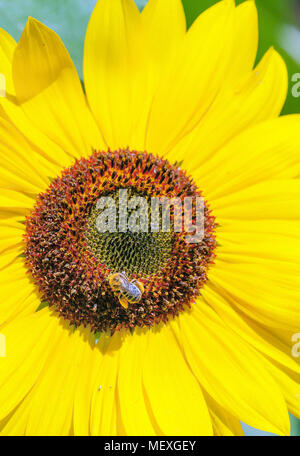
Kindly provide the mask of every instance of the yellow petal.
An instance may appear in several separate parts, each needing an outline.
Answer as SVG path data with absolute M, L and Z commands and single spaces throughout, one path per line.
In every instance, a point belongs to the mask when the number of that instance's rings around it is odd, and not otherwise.
M 24 251 L 24 243 L 23 238 L 25 231 L 25 226 L 24 224 L 25 220 L 24 215 L 15 216 L 17 215 L 13 212 L 7 212 L 3 208 L 0 212 L 0 254 L 1 252 L 0 261 L 0 274 L 5 274 L 5 268 L 12 263 L 16 262 L 18 258 Z M 24 261 L 22 262 L 19 257 L 19 260 L 24 268 Z M 11 279 L 11 277 L 7 276 Z
M 91 153 L 91 148 L 97 149 L 105 147 L 100 134 L 87 107 L 86 102 L 76 70 L 68 53 L 60 39 L 53 31 L 34 19 L 30 18 L 23 32 L 14 54 L 12 71 L 16 94 L 16 103 L 24 112 L 30 122 L 44 134 L 54 143 L 59 145 L 72 156 L 77 157 Z
M 270 269 L 278 272 L 283 269 L 283 273 L 287 276 L 292 275 L 297 275 L 299 271 L 300 250 L 294 247 L 298 246 L 300 235 L 300 220 L 276 220 L 272 219 L 250 220 L 220 219 L 220 224 L 217 235 L 218 239 L 218 258 L 225 262 L 234 263 L 260 264 Z
M 267 265 L 240 263 L 226 263 L 216 260 L 215 265 L 210 269 L 209 278 L 212 284 L 222 296 L 226 297 L 232 306 L 249 316 L 256 321 L 272 328 L 290 329 L 292 331 L 297 332 L 300 323 L 298 303 L 300 295 L 299 282 L 299 275 L 294 272 L 283 276 L 280 270 L 270 269 Z
M 283 117 L 265 122 L 247 129 L 227 144 L 209 159 L 206 160 L 195 174 L 195 178 L 201 179 L 202 185 L 211 198 L 221 198 L 229 193 L 237 191 L 251 185 L 270 179 L 284 179 L 299 176 L 299 138 L 295 133 L 300 125 L 300 116 L 293 115 Z M 215 180 L 216 169 L 218 173 L 218 184 Z
M 299 180 L 293 179 L 283 179 L 281 180 L 271 180 L 247 187 L 240 191 L 218 198 L 211 203 L 211 206 L 218 219 L 218 223 L 222 224 L 222 219 L 251 220 L 262 220 L 266 219 L 281 220 L 299 220 L 300 214 L 300 207 L 299 203 L 300 193 L 300 184 Z
M 244 434 L 242 427 L 239 420 L 231 415 L 228 411 L 224 410 L 219 404 L 206 394 L 205 396 L 209 409 L 212 419 L 214 434 L 216 436 L 243 436 Z
M 13 217 L 6 219 L 0 220 L 0 250 L 1 254 L 5 249 L 16 247 L 23 243 L 23 236 L 25 232 L 25 225 L 20 223 Z
M 133 0 L 102 0 L 97 3 L 90 20 L 86 36 L 84 55 L 84 78 L 88 101 L 106 141 L 111 148 L 125 147 L 129 146 L 130 136 L 140 116 L 140 106 L 143 102 L 145 78 L 145 71 L 144 58 L 141 48 L 141 16 Z
M 186 355 L 191 368 L 206 391 L 226 410 L 240 420 L 259 429 L 270 432 L 289 435 L 289 420 L 286 406 L 283 397 L 277 385 L 265 368 L 261 359 L 243 340 L 225 327 L 215 316 L 214 312 L 205 305 L 200 299 L 198 305 L 193 307 L 192 311 L 181 315 L 179 321 L 183 334 L 183 342 Z
M 119 352 L 122 342 L 122 334 L 117 332 L 111 337 L 107 338 L 102 334 L 96 347 L 103 355 L 101 361 L 97 366 L 96 383 L 93 384 L 92 401 L 90 428 L 91 435 L 117 435 L 117 403 L 116 396 L 117 378 L 119 363 Z
M 258 45 L 258 17 L 255 2 L 256 1 L 250 0 L 244 2 L 236 8 L 235 37 L 232 53 L 233 56 L 227 77 L 233 85 L 248 72 L 252 70 L 256 57 Z
M 144 40 L 142 52 L 145 60 L 144 65 L 145 80 L 143 87 L 144 91 L 143 96 L 140 101 L 139 111 L 139 122 L 135 126 L 130 142 L 131 147 L 140 150 L 145 150 L 145 140 L 147 124 L 150 109 L 156 89 L 163 74 L 176 57 L 178 49 L 181 45 L 186 33 L 186 25 L 185 16 L 181 0 L 149 0 L 141 14 L 142 32 L 139 40 Z
M 74 163 L 74 157 L 69 155 L 63 148 L 63 146 L 58 143 L 56 143 L 51 139 L 37 126 L 28 117 L 22 107 L 17 103 L 15 98 L 7 96 L 6 98 L 0 98 L 0 104 L 1 104 L 6 116 L 9 118 L 11 123 L 15 125 L 20 132 L 37 148 L 41 155 L 47 158 L 50 163 L 54 163 L 57 167 L 58 164 L 60 169 L 63 167 L 68 167 Z
M 72 425 L 73 408 L 74 396 L 78 378 L 81 374 L 83 360 L 82 356 L 85 343 L 82 333 L 78 330 L 75 331 L 66 324 L 62 325 L 56 315 L 56 323 L 60 337 L 59 341 L 55 343 L 51 340 L 52 350 L 46 359 L 46 363 L 34 387 L 34 393 L 31 400 L 31 404 L 26 431 L 26 435 L 37 436 L 69 435 Z M 45 358 L 44 354 L 41 358 Z
M 275 234 L 267 231 L 268 226 L 278 224 L 276 219 L 271 221 L 266 221 L 265 237 L 260 233 L 253 233 L 251 237 L 245 233 L 222 233 L 219 231 L 218 239 L 219 243 L 218 254 L 218 258 L 226 263 L 237 263 L 257 265 L 269 268 L 270 271 L 279 272 L 284 266 L 284 272 L 286 276 L 290 275 L 297 275 L 299 271 L 300 251 L 296 247 L 299 241 L 292 236 L 288 237 L 288 232 L 279 234 Z M 288 223 L 285 229 L 288 230 Z M 276 249 L 273 248 L 276 244 Z M 251 226 L 252 220 L 249 224 Z M 298 222 L 298 229 L 300 226 Z
M 17 319 L 13 322 L 1 329 L 1 333 L 6 337 L 6 357 L 0 359 L 0 419 L 2 419 L 10 413 L 22 400 L 31 389 L 39 376 L 47 360 L 48 353 L 55 347 L 58 331 L 58 323 L 57 316 L 51 317 L 48 308 L 31 315 Z
M 160 83 L 151 109 L 147 134 L 147 150 L 154 153 L 164 153 L 184 135 L 194 127 L 204 115 L 223 86 L 224 76 L 230 59 L 234 34 L 235 7 L 233 2 L 225 0 L 210 8 L 198 17 L 187 33 L 183 44 L 178 50 L 176 61 L 168 69 Z
M 299 374 L 291 376 L 289 371 L 286 369 L 282 369 L 282 367 L 275 362 L 267 362 L 266 366 L 270 373 L 276 381 L 280 388 L 288 406 L 289 411 L 295 416 L 300 419 L 300 376 Z
M 148 63 L 152 66 L 151 83 L 156 85 L 162 71 L 175 56 L 179 46 L 180 46 L 186 33 L 186 24 L 184 11 L 181 0 L 165 0 L 162 2 L 159 0 L 149 0 L 142 12 L 141 17 L 145 40 L 145 51 L 147 54 Z
M 99 368 L 102 361 L 103 355 L 97 348 L 94 334 L 90 332 L 89 328 L 84 329 L 80 328 L 80 330 L 84 336 L 84 346 L 83 361 L 81 367 L 81 372 L 76 381 L 76 391 L 74 397 L 74 405 L 73 422 L 74 434 L 77 436 L 86 436 L 90 434 L 90 419 L 92 404 L 92 398 L 95 388 L 98 392 L 99 384 L 97 387 Z
M 9 236 L 5 237 L 4 239 L 0 240 L 0 253 L 2 253 L 8 250 L 10 250 L 14 248 L 18 248 L 22 242 L 22 237 L 19 236 L 20 233 L 17 231 L 14 232 L 13 229 Z M 1 236 L 1 232 L 0 230 L 0 234 Z
M 143 381 L 149 409 L 156 422 L 157 433 L 160 435 L 205 435 L 203 436 L 212 435 L 212 425 L 205 400 L 200 386 L 195 379 L 190 370 L 186 362 L 175 338 L 169 327 L 160 326 L 153 329 L 150 333 L 148 348 L 145 357 L 143 372 Z
M 288 333 L 288 345 L 281 338 L 282 332 L 276 332 L 276 328 L 270 330 L 257 323 L 246 316 L 233 309 L 228 301 L 210 287 L 205 287 L 202 292 L 203 298 L 217 313 L 222 321 L 228 325 L 231 329 L 263 354 L 265 355 L 264 364 L 266 368 L 275 380 L 280 388 L 288 407 L 289 411 L 295 416 L 300 417 L 300 366 L 296 359 L 291 356 L 293 343 L 290 330 Z M 206 399 L 210 406 L 210 410 L 213 410 L 212 416 L 214 417 L 215 409 L 215 404 L 211 404 L 209 399 Z M 229 424 L 233 421 L 229 418 Z M 215 425 L 216 420 L 212 419 Z M 225 416 L 229 415 L 225 413 Z
M 141 330 L 137 329 L 132 336 L 129 333 L 125 340 L 120 353 L 120 363 L 118 379 L 118 387 L 120 406 L 120 411 L 125 430 L 127 435 L 157 435 L 145 400 L 145 396 L 143 391 L 142 374 L 150 334 L 148 330 Z
M 202 290 L 202 296 L 205 302 L 213 308 L 225 324 L 237 334 L 263 354 L 285 367 L 300 374 L 300 366 L 297 364 L 295 359 L 291 357 L 291 350 L 287 353 L 285 353 L 285 347 L 278 337 L 276 337 L 265 328 L 237 310 L 231 307 L 230 302 L 223 296 L 214 289 L 210 283 Z
M 16 46 L 16 42 L 14 40 L 7 32 L 0 28 L 0 74 L 5 76 L 5 87 L 6 92 L 10 94 L 14 92 L 12 77 L 12 64 L 13 54 Z M 0 80 L 0 84 L 4 81 Z M 0 85 L 0 90 L 2 88 Z
M 4 284 L 8 285 L 11 284 L 11 286 L 13 286 L 14 280 L 24 279 L 26 275 L 26 268 L 24 262 L 24 258 L 19 257 L 15 259 L 15 261 L 5 268 L 2 268 L 0 272 L 0 282 L 3 286 Z
M 212 177 L 212 166 L 222 172 L 224 156 L 230 150 L 228 158 L 230 163 L 237 163 L 241 157 L 247 157 L 250 164 L 253 155 L 259 153 L 259 130 L 251 136 L 252 141 L 257 140 L 258 148 L 251 149 L 248 145 L 244 148 L 232 147 L 229 141 L 245 129 L 260 122 L 279 115 L 286 98 L 287 88 L 287 70 L 284 62 L 277 52 L 271 49 L 264 57 L 257 67 L 237 84 L 221 92 L 209 110 L 194 129 L 187 135 L 169 152 L 168 157 L 184 157 L 184 165 L 193 175 L 197 179 L 210 190 L 214 190 L 214 181 Z M 277 126 L 282 125 L 283 135 L 288 136 L 284 134 L 285 125 L 284 121 Z
M 32 282 L 31 278 L 27 273 L 23 258 L 17 258 L 5 268 L 0 271 L 1 300 L 0 309 L 0 325 L 6 324 L 17 317 L 35 312 L 40 304 L 40 298 L 37 292 L 36 286 Z
M 30 408 L 30 404 L 32 396 L 30 392 L 26 397 L 13 413 L 11 414 L 3 420 L 0 421 L 0 436 L 23 436 L 25 435 L 28 419 Z
M 9 249 L 7 250 L 2 253 L 0 259 L 0 269 L 6 268 L 8 266 L 15 261 L 15 260 L 22 252 L 23 251 L 21 247 L 17 247 L 19 248 Z
M 246 220 L 227 220 L 223 219 L 221 225 L 218 229 L 218 236 L 221 242 L 225 241 L 229 241 L 233 244 L 241 244 L 251 242 L 252 236 L 257 240 L 260 235 L 261 240 L 267 241 L 268 235 L 282 236 L 288 238 L 300 239 L 300 220 L 276 220 L 275 224 L 273 220 L 254 220 L 250 223 Z M 276 252 L 274 252 L 275 256 Z
M 0 196 L 0 208 L 6 209 L 11 211 L 16 210 L 22 210 L 24 213 L 29 211 L 33 207 L 34 203 L 34 199 L 31 198 L 22 193 L 12 190 L 5 189 L 1 189 Z
M 0 180 L 3 187 L 13 190 L 18 190 L 22 192 L 37 194 L 44 190 L 50 183 L 49 177 L 54 176 L 60 171 L 59 167 L 52 164 L 41 155 L 34 150 L 16 128 L 7 120 L 0 117 L 0 157 L 1 161 L 0 170 Z

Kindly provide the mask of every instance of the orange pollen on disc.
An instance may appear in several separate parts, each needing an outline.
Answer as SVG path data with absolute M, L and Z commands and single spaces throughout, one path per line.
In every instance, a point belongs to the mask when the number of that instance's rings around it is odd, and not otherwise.
M 190 231 L 186 232 L 185 217 L 195 224 L 197 219 L 196 199 L 202 199 L 202 195 L 191 178 L 182 171 L 178 163 L 172 165 L 168 161 L 144 152 L 126 150 L 110 151 L 96 152 L 89 157 L 78 160 L 51 183 L 47 191 L 38 196 L 35 207 L 26 220 L 25 248 L 26 264 L 44 300 L 72 324 L 88 326 L 94 332 L 109 331 L 113 332 L 122 328 L 149 327 L 172 318 L 188 307 L 195 301 L 207 279 L 207 271 L 215 256 L 215 220 L 207 203 L 203 201 L 203 235 L 199 241 L 187 242 Z M 170 223 L 169 230 L 162 230 L 163 212 L 154 213 L 153 199 L 171 202 L 169 211 Z M 115 217 L 114 229 L 99 230 L 99 220 L 104 213 L 107 209 L 107 220 L 111 221 L 111 214 Z M 129 229 L 133 215 L 132 201 L 141 202 L 138 214 L 139 230 Z M 152 230 L 154 214 L 160 226 L 159 230 Z M 119 201 L 126 196 L 126 215 Z M 187 216 L 185 202 L 188 198 L 192 202 Z M 182 210 L 177 212 L 171 201 L 177 201 Z M 179 217 L 184 229 L 175 229 Z M 110 205 L 106 207 L 101 201 L 109 201 Z

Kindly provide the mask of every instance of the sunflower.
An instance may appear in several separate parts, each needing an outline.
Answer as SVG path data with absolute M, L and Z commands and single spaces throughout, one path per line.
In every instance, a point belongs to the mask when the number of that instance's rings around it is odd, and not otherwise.
M 249 0 L 236 7 L 233 0 L 222 0 L 199 16 L 187 32 L 181 0 L 150 0 L 141 14 L 132 0 L 99 0 L 91 17 L 86 36 L 84 54 L 84 90 L 65 46 L 53 31 L 30 17 L 18 44 L 4 31 L 0 30 L 0 72 L 6 77 L 6 97 L 0 99 L 1 209 L 1 279 L 0 331 L 6 342 L 6 357 L 0 358 L 0 428 L 3 435 L 242 435 L 241 421 L 262 430 L 281 435 L 290 434 L 289 412 L 300 417 L 299 362 L 291 355 L 291 337 L 300 330 L 299 295 L 299 196 L 300 117 L 296 115 L 278 118 L 287 95 L 287 74 L 284 62 L 274 49 L 270 49 L 254 69 L 258 38 L 256 3 Z M 101 233 L 95 230 L 98 198 L 105 195 L 117 201 L 120 188 L 133 196 L 179 198 L 201 196 L 204 201 L 204 236 L 200 243 L 188 243 L 175 231 L 160 233 Z M 124 306 L 111 287 L 110 276 L 125 271 L 129 282 L 140 283 L 140 300 Z

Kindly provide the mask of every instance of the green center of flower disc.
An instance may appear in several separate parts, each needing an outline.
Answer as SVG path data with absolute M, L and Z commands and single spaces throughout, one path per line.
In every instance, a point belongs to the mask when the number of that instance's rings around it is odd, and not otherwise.
M 126 191 L 126 215 L 131 216 L 127 209 L 128 201 L 131 201 L 133 197 L 143 198 L 145 208 L 142 207 L 139 213 L 139 225 L 141 229 L 138 233 L 127 229 L 121 232 L 122 226 L 129 222 L 122 220 L 121 212 L 122 206 L 122 202 L 120 196 L 120 189 L 106 196 L 111 199 L 116 203 L 111 209 L 112 215 L 115 219 L 114 231 L 99 232 L 97 228 L 97 219 L 103 213 L 100 209 L 96 207 L 92 209 L 91 214 L 88 218 L 85 237 L 88 248 L 95 256 L 101 264 L 106 264 L 113 272 L 124 271 L 129 275 L 139 275 L 146 277 L 160 270 L 167 265 L 168 260 L 170 259 L 173 247 L 173 242 L 172 227 L 170 227 L 170 232 L 151 232 L 151 203 L 150 198 L 147 194 L 137 193 L 134 188 L 122 189 Z

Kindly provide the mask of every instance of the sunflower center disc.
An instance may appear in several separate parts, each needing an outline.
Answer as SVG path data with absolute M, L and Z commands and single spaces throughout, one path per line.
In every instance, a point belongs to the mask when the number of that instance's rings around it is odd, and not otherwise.
M 89 250 L 93 253 L 100 263 L 106 264 L 110 269 L 116 272 L 121 271 L 126 271 L 129 275 L 133 274 L 140 275 L 145 277 L 158 271 L 165 266 L 171 256 L 173 245 L 172 233 L 170 228 L 170 232 L 151 232 L 150 219 L 151 221 L 151 204 L 150 197 L 145 193 L 137 193 L 134 188 L 120 189 L 106 196 L 115 202 L 116 212 L 116 228 L 122 223 L 120 211 L 121 203 L 119 196 L 121 190 L 126 192 L 126 198 L 130 200 L 134 197 L 142 198 L 147 205 L 147 209 L 142 210 L 141 218 L 148 221 L 145 223 L 141 222 L 141 226 L 145 232 L 133 232 L 129 230 L 121 233 L 119 229 L 114 232 L 99 232 L 97 228 L 97 217 L 101 214 L 101 210 L 94 208 L 88 220 L 86 232 L 86 239 Z
M 26 222 L 26 264 L 45 301 L 73 324 L 89 326 L 93 332 L 154 325 L 176 315 L 195 300 L 207 278 L 207 270 L 214 257 L 215 241 L 215 220 L 205 202 L 203 208 L 203 236 L 199 242 L 186 242 L 187 236 L 185 229 L 174 229 L 179 216 L 181 225 L 185 227 L 186 214 L 183 210 L 186 199 L 200 198 L 201 194 L 193 182 L 178 166 L 149 154 L 126 150 L 110 152 L 96 152 L 89 158 L 76 161 L 73 166 L 63 171 L 62 175 L 54 180 L 46 191 L 38 196 L 36 205 Z M 169 229 L 162 229 L 164 216 L 151 202 L 177 200 L 183 208 L 178 212 L 170 205 L 169 215 L 170 221 Z M 197 215 L 195 205 L 191 204 L 188 218 L 195 222 Z M 133 201 L 138 203 L 135 210 L 130 206 Z M 124 212 L 124 196 L 126 196 L 126 212 Z M 154 215 L 157 215 L 155 228 L 153 222 Z

